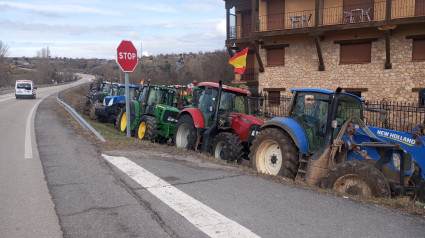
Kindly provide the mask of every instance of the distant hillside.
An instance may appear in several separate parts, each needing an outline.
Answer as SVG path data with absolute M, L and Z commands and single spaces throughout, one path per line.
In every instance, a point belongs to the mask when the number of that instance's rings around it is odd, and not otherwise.
M 228 62 L 230 57 L 227 51 L 215 51 L 217 52 L 205 53 L 200 53 L 196 54 L 192 53 L 186 54 L 174 54 L 143 57 L 134 71 L 130 75 L 130 82 L 137 84 L 142 79 L 146 80 L 149 78 L 156 84 L 172 85 L 179 84 L 185 85 L 195 80 L 199 82 L 204 81 L 210 81 L 217 82 L 221 80 L 226 83 L 228 83 L 234 79 L 233 68 Z M 124 73 L 120 72 L 119 67 L 114 60 L 94 68 L 92 72 L 106 79 L 117 79 L 123 83 L 124 78 Z
M 220 80 L 227 84 L 234 80 L 233 66 L 228 63 L 229 55 L 226 50 L 202 53 L 174 54 L 142 57 L 134 71 L 129 76 L 131 84 L 138 84 L 141 79 L 151 79 L 154 84 L 173 85 L 179 84 L 185 85 L 195 80 L 199 82 L 206 81 L 218 82 Z M 56 82 L 68 81 L 72 79 L 72 74 L 82 72 L 92 74 L 99 78 L 106 80 L 115 80 L 124 82 L 124 74 L 120 69 L 115 60 L 89 59 L 53 58 L 46 59 L 23 57 L 9 57 L 4 60 L 3 65 L 0 65 L 0 87 L 7 87 L 14 86 L 15 80 L 24 78 L 33 80 L 38 84 L 45 84 Z

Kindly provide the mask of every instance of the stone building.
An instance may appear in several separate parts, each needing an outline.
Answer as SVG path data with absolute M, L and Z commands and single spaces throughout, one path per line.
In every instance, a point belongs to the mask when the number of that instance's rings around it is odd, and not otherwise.
M 290 95 L 290 88 L 324 88 L 334 90 L 339 87 L 369 100 L 382 100 L 404 102 L 425 102 L 425 98 L 419 98 L 425 94 L 425 0 L 225 0 L 227 15 L 227 32 L 226 47 L 231 55 L 249 46 L 246 72 L 241 79 L 241 83 L 245 84 L 254 92 L 266 92 L 272 97 Z

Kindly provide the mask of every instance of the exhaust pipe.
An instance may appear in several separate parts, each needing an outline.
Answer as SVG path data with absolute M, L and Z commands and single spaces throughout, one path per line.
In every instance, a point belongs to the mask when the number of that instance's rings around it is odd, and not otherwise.
M 325 142 L 321 149 L 318 151 L 308 160 L 306 176 L 306 184 L 313 185 L 317 186 L 321 180 L 329 170 L 328 165 L 332 142 L 333 140 L 333 133 L 334 129 L 332 128 L 331 123 L 336 117 L 338 103 L 338 99 L 342 88 L 337 88 L 331 103 L 330 109 L 328 113 L 328 117 L 326 131 L 327 133 L 325 138 Z

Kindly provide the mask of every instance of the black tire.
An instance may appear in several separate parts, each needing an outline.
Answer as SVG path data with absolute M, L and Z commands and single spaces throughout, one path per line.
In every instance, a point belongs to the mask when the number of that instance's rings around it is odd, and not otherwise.
M 179 120 L 176 126 L 173 137 L 173 145 L 180 148 L 185 148 L 189 150 L 195 150 L 196 143 L 197 137 L 197 132 L 192 118 L 191 115 L 183 115 Z
M 321 185 L 322 188 L 332 189 L 344 193 L 354 195 L 359 195 L 367 197 L 373 196 L 376 197 L 388 197 L 391 195 L 389 184 L 384 175 L 377 169 L 371 165 L 361 161 L 348 161 L 339 164 L 334 167 L 322 178 Z
M 243 162 L 242 161 L 243 151 L 243 147 L 242 143 L 237 135 L 233 133 L 227 132 L 221 132 L 215 138 L 212 146 L 211 153 L 215 158 L 227 161 L 229 163 L 236 161 L 239 163 Z
M 76 106 L 76 110 L 79 114 L 84 115 L 88 115 L 88 109 L 90 105 L 90 101 L 88 97 L 84 96 L 83 97 L 82 96 L 78 102 L 77 102 Z
M 139 139 L 147 140 L 153 142 L 154 142 L 157 136 L 157 126 L 155 117 L 144 115 L 146 116 L 142 116 L 141 120 L 139 121 L 137 126 L 136 129 L 136 137 Z
M 251 151 L 249 155 L 251 167 L 258 172 L 286 177 L 289 178 L 294 179 L 296 175 L 298 166 L 298 149 L 291 138 L 283 131 L 277 128 L 267 128 L 259 133 L 254 140 L 250 149 Z
M 95 113 L 95 111 L 96 107 L 101 106 L 102 106 L 102 103 L 96 102 L 98 103 L 93 104 L 91 108 L 90 109 L 89 115 L 90 119 L 94 120 L 98 120 L 98 116 Z
M 125 133 L 126 133 L 126 129 L 127 125 L 126 124 L 126 119 L 125 122 L 123 120 L 123 126 L 121 122 L 123 118 L 123 116 L 126 116 L 126 112 L 125 108 L 123 108 L 118 115 L 116 120 L 115 125 L 118 131 Z

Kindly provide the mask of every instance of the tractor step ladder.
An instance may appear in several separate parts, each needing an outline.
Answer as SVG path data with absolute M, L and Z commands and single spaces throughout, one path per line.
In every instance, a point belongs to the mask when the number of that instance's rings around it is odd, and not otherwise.
M 306 155 L 302 153 L 300 153 L 298 161 L 299 163 L 298 170 L 296 176 L 296 180 L 300 180 L 305 181 L 306 174 L 308 161 Z

